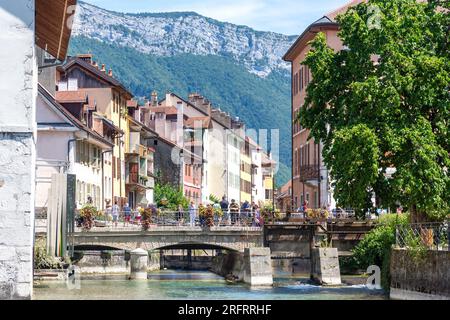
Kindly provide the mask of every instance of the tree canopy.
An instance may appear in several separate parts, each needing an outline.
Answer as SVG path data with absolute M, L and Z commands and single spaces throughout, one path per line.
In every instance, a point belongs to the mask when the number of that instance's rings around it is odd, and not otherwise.
M 449 2 L 405 0 L 370 0 L 352 8 L 337 18 L 340 28 L 339 34 L 345 49 L 337 52 L 328 47 L 325 35 L 321 32 L 311 43 L 312 49 L 303 63 L 310 67 L 313 77 L 307 89 L 307 98 L 297 117 L 303 126 L 310 129 L 312 138 L 323 141 L 324 147 L 324 159 L 334 181 L 335 197 L 340 205 L 362 210 L 370 209 L 372 193 L 376 193 L 377 205 L 392 208 L 400 204 L 409 209 L 414 221 L 440 219 L 450 213 L 450 181 L 448 169 L 450 165 L 450 136 L 449 129 L 450 107 L 449 10 Z M 391 177 L 387 171 L 393 172 Z

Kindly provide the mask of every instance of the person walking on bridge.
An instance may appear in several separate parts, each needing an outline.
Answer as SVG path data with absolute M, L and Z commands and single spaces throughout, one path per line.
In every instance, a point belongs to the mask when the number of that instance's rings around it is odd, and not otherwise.
M 240 207 L 238 203 L 233 199 L 232 200 L 230 206 L 231 220 L 232 224 L 237 224 L 239 219 L 239 215 Z
M 190 223 L 190 226 L 193 227 L 195 226 L 196 214 L 196 210 L 197 212 L 194 202 L 191 201 L 190 205 L 189 206 Z
M 229 206 L 229 202 L 227 200 L 226 196 L 223 196 L 222 199 L 221 203 L 220 201 L 220 206 L 224 215 L 225 219 L 229 225 L 230 223 Z
M 115 203 L 112 208 L 113 225 L 117 228 L 118 224 L 119 215 L 120 213 L 120 209 L 116 200 Z
M 131 209 L 128 203 L 126 203 L 123 209 L 124 213 L 124 226 L 127 226 L 131 221 Z

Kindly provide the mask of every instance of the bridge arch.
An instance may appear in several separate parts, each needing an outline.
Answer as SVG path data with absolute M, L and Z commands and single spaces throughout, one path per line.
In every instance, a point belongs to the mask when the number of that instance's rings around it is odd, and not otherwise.
M 263 233 L 261 229 L 249 230 L 217 230 L 206 232 L 199 230 L 177 230 L 166 230 L 156 229 L 145 232 L 77 232 L 70 236 L 73 240 L 73 245 L 77 247 L 92 247 L 97 246 L 122 250 L 131 251 L 140 248 L 149 251 L 165 249 L 168 250 L 177 248 L 178 249 L 195 248 L 225 250 L 243 252 L 246 248 L 263 247 Z

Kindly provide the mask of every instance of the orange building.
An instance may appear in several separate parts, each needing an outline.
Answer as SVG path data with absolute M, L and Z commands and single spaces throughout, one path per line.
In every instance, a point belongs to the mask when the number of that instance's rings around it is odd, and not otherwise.
M 335 208 L 335 203 L 330 185 L 329 173 L 323 162 L 322 153 L 322 146 L 320 141 L 308 140 L 310 132 L 297 123 L 294 123 L 292 129 L 292 209 L 300 208 L 306 200 L 309 208 L 316 208 L 324 206 Z M 306 89 L 311 80 L 312 76 L 308 66 L 301 65 L 310 49 L 309 43 L 320 32 L 324 33 L 327 40 L 328 46 L 337 51 L 342 50 L 343 45 L 337 34 L 339 30 L 339 26 L 335 19 L 340 14 L 346 12 L 349 7 L 356 5 L 365 0 L 355 0 L 340 8 L 324 16 L 310 25 L 300 36 L 287 52 L 283 58 L 286 61 L 291 63 L 292 91 L 292 119 L 294 120 L 299 110 L 303 106 L 306 96 Z

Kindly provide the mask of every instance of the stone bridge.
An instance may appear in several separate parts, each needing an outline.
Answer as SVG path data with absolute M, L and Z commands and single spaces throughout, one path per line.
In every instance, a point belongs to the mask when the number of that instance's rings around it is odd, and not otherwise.
M 76 249 L 88 250 L 91 248 L 110 248 L 130 251 L 139 248 L 146 250 L 175 249 L 217 249 L 243 252 L 247 248 L 254 248 L 263 247 L 263 232 L 261 228 L 236 227 L 222 228 L 213 228 L 207 231 L 200 228 L 178 227 L 158 227 L 147 231 L 133 230 L 134 231 L 120 230 L 95 230 L 87 232 L 76 232 L 69 236 L 69 243 L 71 242 Z

